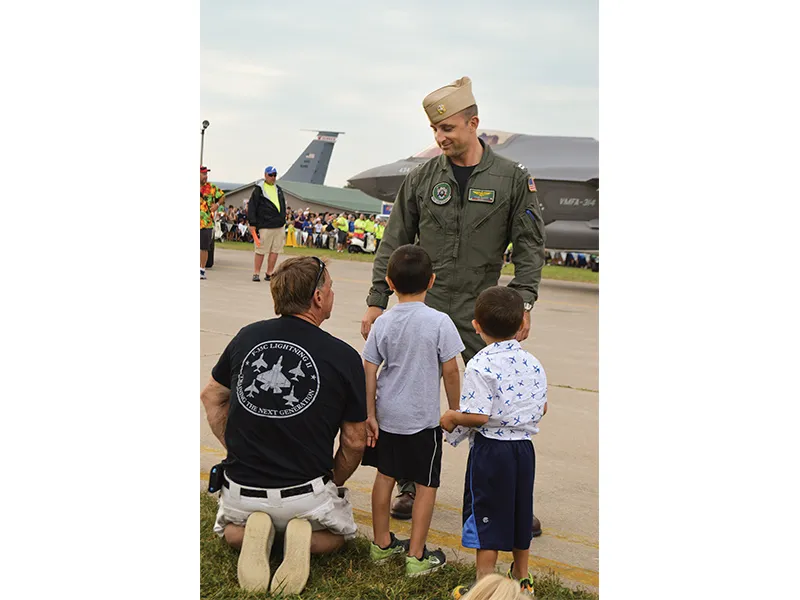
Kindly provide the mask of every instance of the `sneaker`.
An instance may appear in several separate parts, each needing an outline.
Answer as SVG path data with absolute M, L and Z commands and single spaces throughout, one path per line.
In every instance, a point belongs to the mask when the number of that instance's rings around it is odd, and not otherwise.
M 411 577 L 415 577 L 425 575 L 433 572 L 443 567 L 446 563 L 446 557 L 443 551 L 440 549 L 430 552 L 424 547 L 422 560 L 412 556 L 406 556 L 406 576 Z
M 520 580 L 520 585 L 522 595 L 527 595 L 534 598 L 534 586 L 532 576 L 529 572 L 529 576 L 524 579 Z
M 391 559 L 394 555 L 407 554 L 409 548 L 410 540 L 401 540 L 397 539 L 394 533 L 390 531 L 390 543 L 386 548 L 382 548 L 373 541 L 370 546 L 370 558 L 374 563 L 379 564 Z
M 260 282 L 260 278 L 258 274 L 254 274 L 252 277 L 252 281 L 255 282 Z
M 311 523 L 305 519 L 295 518 L 289 521 L 285 532 L 283 561 L 276 571 L 271 583 L 270 590 L 271 594 L 280 593 L 288 596 L 302 593 L 310 574 L 310 550 L 312 531 Z
M 204 270 L 201 270 L 200 273 L 200 279 L 203 280 L 207 279 L 206 275 Z
M 265 276 L 264 280 L 267 282 L 269 282 L 271 278 L 271 275 L 267 274 L 265 274 Z
M 519 581 L 522 594 L 523 593 L 534 597 L 534 590 L 533 577 L 529 570 L 527 577 Z M 514 563 L 512 562 L 511 566 L 507 572 L 506 576 L 510 579 L 515 579 L 512 574 Z
M 458 585 L 451 593 L 451 597 L 455 600 L 461 600 L 470 590 L 472 586 Z
M 270 572 L 269 557 L 274 538 L 275 531 L 270 516 L 261 512 L 254 512 L 247 519 L 243 541 L 238 561 L 237 574 L 240 587 L 248 591 L 267 591 L 270 580 Z

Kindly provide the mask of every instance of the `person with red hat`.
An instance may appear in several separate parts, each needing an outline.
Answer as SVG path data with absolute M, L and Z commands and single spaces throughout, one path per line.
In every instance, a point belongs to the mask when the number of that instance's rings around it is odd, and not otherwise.
M 208 182 L 208 174 L 211 170 L 206 167 L 201 165 L 200 170 L 200 279 L 206 279 L 206 267 L 209 257 L 209 251 L 213 243 L 214 223 L 214 214 L 220 205 L 224 203 L 224 192 L 212 183 Z

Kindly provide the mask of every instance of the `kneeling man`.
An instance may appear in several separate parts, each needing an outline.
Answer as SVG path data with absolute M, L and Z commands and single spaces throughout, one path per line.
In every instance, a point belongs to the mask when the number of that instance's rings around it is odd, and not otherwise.
M 330 317 L 334 301 L 331 275 L 322 259 L 307 256 L 288 259 L 279 266 L 270 282 L 275 311 L 280 317 L 247 325 L 233 338 L 220 357 L 201 396 L 212 431 L 227 450 L 215 531 L 232 547 L 241 549 L 238 566 L 239 584 L 252 592 L 268 589 L 270 582 L 269 556 L 275 532 L 285 532 L 284 560 L 272 579 L 271 591 L 297 595 L 304 588 L 310 572 L 310 555 L 336 551 L 357 532 L 347 490 L 341 487 L 360 464 L 366 441 L 366 396 L 364 371 L 358 351 L 318 327 Z M 335 456 L 331 456 L 335 437 L 341 431 L 340 444 Z

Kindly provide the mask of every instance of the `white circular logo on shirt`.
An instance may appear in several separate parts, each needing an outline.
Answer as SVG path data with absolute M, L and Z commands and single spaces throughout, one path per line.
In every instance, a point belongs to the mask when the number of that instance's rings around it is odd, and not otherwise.
M 256 416 L 272 418 L 288 418 L 301 413 L 313 403 L 319 392 L 319 373 L 316 365 L 307 351 L 301 347 L 290 342 L 273 340 L 256 345 L 248 354 L 242 364 L 237 382 L 236 391 L 238 400 L 243 407 Z

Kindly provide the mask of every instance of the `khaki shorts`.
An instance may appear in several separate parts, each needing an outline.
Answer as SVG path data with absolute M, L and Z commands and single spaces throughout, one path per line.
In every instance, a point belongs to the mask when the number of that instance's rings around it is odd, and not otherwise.
M 291 519 L 300 518 L 309 520 L 314 531 L 326 530 L 349 539 L 354 537 L 357 530 L 349 497 L 349 489 L 339 488 L 330 480 L 326 485 L 321 478 L 310 481 L 313 490 L 308 493 L 281 499 L 280 489 L 266 490 L 268 498 L 253 497 L 241 495 L 241 487 L 232 481 L 225 475 L 230 487 L 223 487 L 220 493 L 219 508 L 213 532 L 223 537 L 225 526 L 230 523 L 243 526 L 252 512 L 264 512 L 270 516 L 277 531 L 283 532 Z
M 267 253 L 273 253 L 278 254 L 283 248 L 285 244 L 285 234 L 283 226 L 278 228 L 262 228 L 258 230 L 261 246 L 254 245 L 256 254 L 263 255 Z

